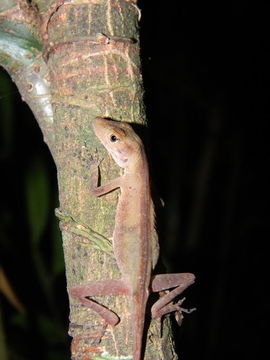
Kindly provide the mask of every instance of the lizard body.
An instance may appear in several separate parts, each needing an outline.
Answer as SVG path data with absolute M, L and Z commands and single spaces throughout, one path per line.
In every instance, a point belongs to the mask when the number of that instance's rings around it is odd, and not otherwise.
M 148 163 L 142 142 L 129 124 L 100 117 L 94 119 L 92 125 L 96 135 L 118 165 L 124 169 L 124 175 L 94 189 L 93 193 L 98 197 L 118 188 L 122 191 L 117 206 L 113 236 L 113 250 L 121 275 L 121 279 L 98 281 L 76 286 L 70 289 L 71 295 L 79 300 L 85 305 L 95 310 L 111 325 L 116 325 L 119 320 L 118 316 L 110 310 L 85 297 L 97 295 L 109 295 L 128 294 L 131 299 L 131 323 L 133 327 L 133 360 L 140 360 L 142 355 L 142 343 L 146 305 L 150 291 L 159 291 L 171 288 L 175 289 L 161 297 L 152 307 L 152 317 L 159 318 L 166 313 L 176 311 L 186 311 L 180 307 L 181 303 L 173 304 L 172 300 L 186 288 L 194 282 L 194 275 L 189 273 L 181 274 L 167 274 L 151 276 L 159 255 L 159 246 L 154 224 L 154 209 L 151 195 Z

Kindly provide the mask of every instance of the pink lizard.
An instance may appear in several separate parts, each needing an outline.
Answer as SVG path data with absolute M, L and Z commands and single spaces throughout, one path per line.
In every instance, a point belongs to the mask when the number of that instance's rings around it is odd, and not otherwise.
M 119 317 L 112 311 L 93 301 L 87 297 L 103 295 L 117 295 L 122 294 L 129 295 L 131 300 L 131 321 L 133 328 L 133 360 L 142 360 L 142 341 L 144 329 L 145 310 L 150 292 L 157 292 L 173 288 L 173 290 L 160 297 L 152 307 L 151 312 L 153 318 L 160 318 L 164 315 L 171 312 L 191 312 L 181 307 L 182 300 L 174 304 L 173 299 L 194 282 L 195 276 L 190 273 L 160 274 L 152 276 L 152 272 L 157 262 L 159 253 L 158 241 L 154 221 L 154 209 L 151 195 L 148 163 L 142 142 L 129 124 L 97 116 L 93 121 L 92 125 L 96 135 L 118 165 L 125 170 L 123 175 L 113 180 L 92 190 L 97 197 L 103 195 L 118 188 L 122 191 L 117 206 L 113 236 L 113 249 L 122 278 L 89 282 L 83 285 L 74 286 L 70 290 L 70 294 L 86 306 L 96 311 L 108 324 L 115 325 L 119 322 Z

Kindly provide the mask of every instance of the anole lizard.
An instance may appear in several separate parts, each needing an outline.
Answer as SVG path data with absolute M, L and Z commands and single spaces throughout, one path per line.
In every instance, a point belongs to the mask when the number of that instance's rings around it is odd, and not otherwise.
M 160 318 L 164 315 L 171 312 L 190 312 L 180 306 L 182 302 L 173 303 L 174 298 L 185 290 L 196 279 L 192 273 L 185 273 L 152 275 L 152 271 L 157 263 L 159 252 L 158 241 L 154 221 L 154 210 L 151 195 L 148 164 L 143 144 L 129 124 L 101 117 L 93 119 L 92 125 L 96 135 L 117 164 L 124 169 L 124 174 L 92 190 L 96 196 L 101 196 L 117 188 L 122 191 L 117 206 L 113 236 L 113 250 L 121 275 L 120 279 L 94 281 L 81 285 L 75 286 L 70 289 L 70 294 L 86 306 L 98 312 L 108 324 L 115 325 L 119 322 L 119 317 L 112 311 L 93 301 L 88 297 L 103 295 L 117 295 L 122 294 L 129 295 L 131 299 L 131 322 L 133 329 L 133 360 L 142 360 L 142 343 L 146 305 L 150 292 L 158 292 L 173 288 L 173 290 L 166 293 L 151 307 L 152 318 Z

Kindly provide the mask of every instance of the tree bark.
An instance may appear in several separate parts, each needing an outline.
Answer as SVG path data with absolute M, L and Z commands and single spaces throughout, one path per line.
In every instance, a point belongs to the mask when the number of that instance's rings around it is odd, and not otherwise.
M 90 121 L 97 116 L 104 116 L 123 121 L 145 124 L 145 113 L 143 103 L 143 91 L 140 64 L 140 55 L 138 25 L 140 13 L 135 1 L 127 0 L 37 0 L 30 3 L 25 0 L 0 1 L 0 63 L 8 72 L 18 87 L 22 97 L 32 110 L 39 124 L 57 167 L 60 207 L 57 211 L 62 232 L 68 290 L 73 285 L 84 284 L 88 281 L 119 278 L 120 275 L 108 241 L 102 237 L 110 238 L 113 231 L 115 209 L 119 192 L 117 191 L 97 199 L 92 196 L 89 190 L 95 178 L 96 172 L 96 165 L 100 163 L 100 179 L 102 183 L 119 175 L 120 170 L 110 158 L 93 133 Z M 132 354 L 132 346 L 129 299 L 125 296 L 94 298 L 99 302 L 116 312 L 122 320 L 115 328 L 106 325 L 99 315 L 70 298 L 70 322 L 69 333 L 73 338 L 71 349 L 73 359 L 80 360 L 126 356 Z M 165 321 L 161 336 L 158 323 L 152 322 L 147 329 L 145 359 L 176 359 L 170 333 L 169 322 Z

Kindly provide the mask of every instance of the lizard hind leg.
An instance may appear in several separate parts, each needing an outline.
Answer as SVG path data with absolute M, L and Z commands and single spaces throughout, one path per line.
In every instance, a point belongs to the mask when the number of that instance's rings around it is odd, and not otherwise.
M 196 309 L 187 310 L 181 307 L 181 305 L 185 299 L 180 300 L 176 303 L 173 303 L 173 300 L 185 290 L 189 286 L 194 283 L 195 277 L 193 274 L 187 273 L 180 273 L 176 274 L 165 274 L 155 275 L 152 279 L 151 288 L 152 292 L 158 292 L 167 290 L 172 288 L 174 289 L 166 293 L 155 303 L 153 305 L 151 310 L 153 318 L 160 318 L 164 315 L 168 313 L 174 312 L 178 313 L 180 322 L 182 317 L 182 312 L 189 313 Z
M 100 304 L 90 298 L 91 296 L 120 295 L 125 295 L 129 293 L 129 291 L 124 281 L 120 279 L 116 280 L 103 280 L 90 282 L 83 285 L 79 285 L 71 287 L 69 291 L 70 296 L 78 300 L 80 303 L 96 312 L 109 324 L 115 326 L 120 320 L 118 316 L 111 310 Z

